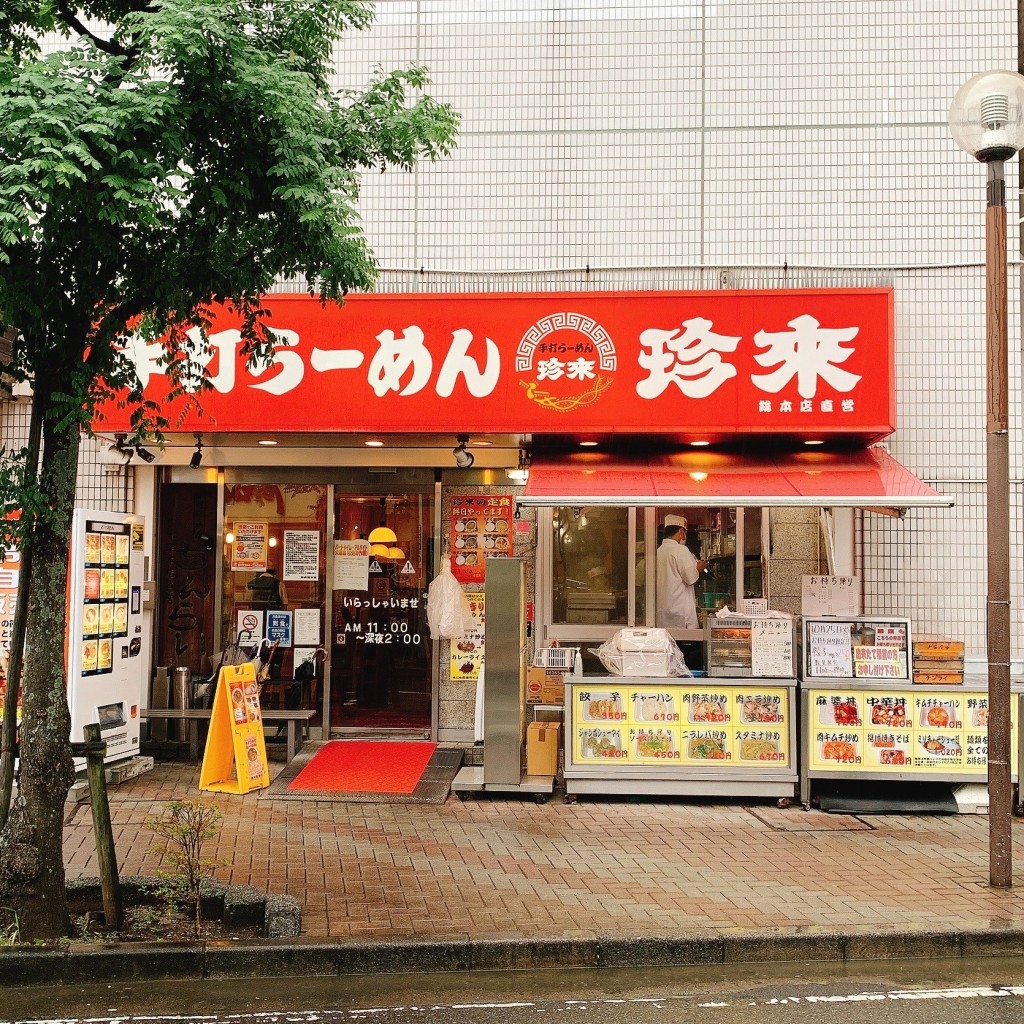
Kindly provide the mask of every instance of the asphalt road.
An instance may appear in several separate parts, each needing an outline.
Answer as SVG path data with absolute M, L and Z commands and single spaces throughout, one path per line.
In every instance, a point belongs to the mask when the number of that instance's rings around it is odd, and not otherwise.
M 863 964 L 799 964 L 638 970 L 590 970 L 294 979 L 222 980 L 5 989 L 0 995 L 0 1024 L 32 1021 L 65 1024 L 343 1024 L 360 1021 L 403 1024 L 549 1024 L 552 1018 L 596 1024 L 825 1024 L 1016 1024 L 1024 1018 L 1024 964 L 1018 959 L 879 961 Z

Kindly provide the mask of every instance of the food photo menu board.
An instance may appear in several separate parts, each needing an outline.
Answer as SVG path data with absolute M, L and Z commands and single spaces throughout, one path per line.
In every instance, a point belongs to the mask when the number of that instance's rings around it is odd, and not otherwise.
M 929 687 L 918 692 L 905 690 L 812 689 L 808 693 L 808 766 L 813 773 L 906 773 L 932 775 L 948 773 L 986 776 L 989 697 L 985 691 L 941 690 Z M 1011 703 L 1011 763 L 1017 764 L 1017 701 Z
M 909 681 L 912 664 L 911 651 L 912 638 L 909 619 L 873 617 L 804 617 L 802 625 L 802 674 L 804 679 L 858 679 L 876 681 Z
M 728 771 L 738 769 L 765 770 L 792 768 L 795 760 L 790 741 L 790 688 L 765 686 L 758 681 L 746 681 L 728 686 L 705 683 L 632 685 L 626 680 L 601 678 L 590 685 L 573 685 L 571 701 L 572 765 L 581 766 L 616 764 L 626 766 L 676 765 Z
M 513 549 L 513 514 L 512 497 L 505 495 L 455 494 L 450 499 L 451 520 L 450 549 L 453 575 L 462 583 L 483 583 L 485 576 L 485 558 L 511 556 Z
M 95 521 L 87 523 L 81 553 L 84 590 L 81 613 L 82 675 L 102 675 L 113 671 L 113 649 L 115 639 L 127 637 L 129 619 L 131 532 L 131 524 L 115 524 Z

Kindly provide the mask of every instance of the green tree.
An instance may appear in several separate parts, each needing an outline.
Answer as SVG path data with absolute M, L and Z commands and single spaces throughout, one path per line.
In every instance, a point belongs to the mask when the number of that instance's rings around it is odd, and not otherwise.
M 187 343 L 184 332 L 215 302 L 228 301 L 243 314 L 245 352 L 252 359 L 266 358 L 271 343 L 262 327 L 260 299 L 280 274 L 297 275 L 325 301 L 341 301 L 348 289 L 371 289 L 376 271 L 356 217 L 360 170 L 402 167 L 446 155 L 454 145 L 458 115 L 423 93 L 427 72 L 419 67 L 379 73 L 358 92 L 337 92 L 330 84 L 334 46 L 341 33 L 370 25 L 373 10 L 358 0 L 3 0 L 0 9 L 0 325 L 18 329 L 9 374 L 31 380 L 43 446 L 38 471 L 25 473 L 10 452 L 0 468 L 0 501 L 26 510 L 23 542 L 32 548 L 22 692 L 19 792 L 0 834 L 0 902 L 17 912 L 22 938 L 57 937 L 68 930 L 61 842 L 63 803 L 73 778 L 63 650 L 67 558 L 80 436 L 101 397 L 125 388 L 138 438 L 152 438 L 168 426 L 157 408 L 143 401 L 137 377 L 120 350 L 133 331 L 164 340 L 167 375 L 199 402 L 208 345 Z

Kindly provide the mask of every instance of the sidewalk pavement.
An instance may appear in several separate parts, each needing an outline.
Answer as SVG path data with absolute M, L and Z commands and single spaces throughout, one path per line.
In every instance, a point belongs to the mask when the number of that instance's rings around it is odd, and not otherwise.
M 198 766 L 164 761 L 145 775 L 108 789 L 121 875 L 152 874 L 163 868 L 143 821 L 170 800 L 202 796 L 225 813 L 217 839 L 203 852 L 229 865 L 214 872 L 221 881 L 293 896 L 302 906 L 302 936 L 268 966 L 266 950 L 246 968 L 191 964 L 184 972 L 320 973 L 514 966 L 596 966 L 631 962 L 660 963 L 1024 954 L 1024 820 L 1012 823 L 1018 888 L 1001 892 L 988 887 L 988 817 L 981 815 L 931 816 L 835 815 L 762 801 L 588 797 L 567 805 L 557 793 L 549 802 L 481 795 L 436 806 L 278 800 L 266 794 L 199 794 Z M 65 848 L 68 878 L 98 874 L 89 804 L 68 805 Z

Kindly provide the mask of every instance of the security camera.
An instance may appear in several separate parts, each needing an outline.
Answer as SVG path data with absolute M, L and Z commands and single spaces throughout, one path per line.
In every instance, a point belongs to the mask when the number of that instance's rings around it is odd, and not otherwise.
M 154 462 L 157 456 L 152 452 L 147 449 L 140 447 L 135 447 L 135 453 L 145 462 L 151 464 Z

